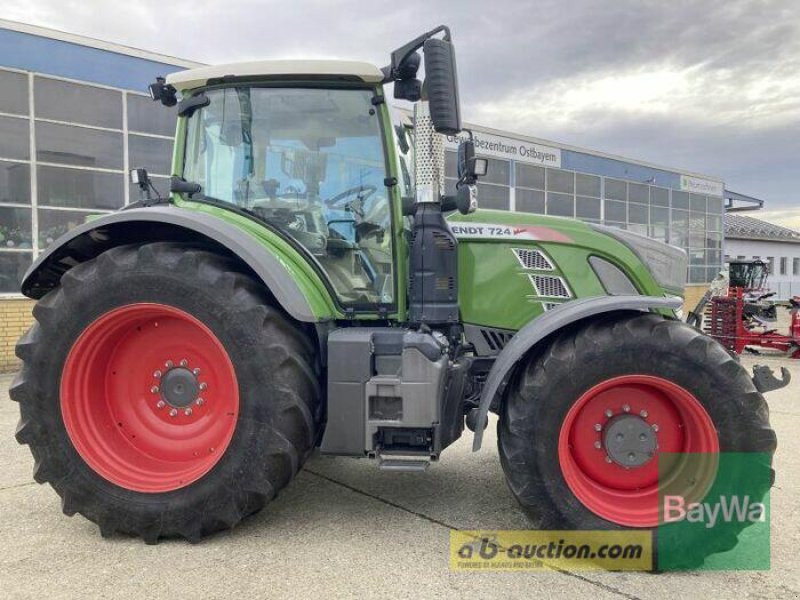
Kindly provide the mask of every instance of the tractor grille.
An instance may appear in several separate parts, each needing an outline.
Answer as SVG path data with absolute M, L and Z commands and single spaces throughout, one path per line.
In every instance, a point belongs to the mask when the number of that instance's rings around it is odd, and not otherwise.
M 570 298 L 572 297 L 565 283 L 561 277 L 553 276 L 530 274 L 529 277 L 537 296 L 545 297 L 564 298 Z
M 512 249 L 515 255 L 523 268 L 528 269 L 550 271 L 554 270 L 554 266 L 545 254 L 539 250 L 521 249 Z

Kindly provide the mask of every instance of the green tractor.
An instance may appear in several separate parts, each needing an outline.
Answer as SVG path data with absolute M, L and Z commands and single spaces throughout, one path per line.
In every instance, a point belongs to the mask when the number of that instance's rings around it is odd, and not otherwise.
M 35 300 L 35 323 L 16 346 L 23 365 L 10 391 L 22 414 L 16 437 L 33 451 L 35 481 L 53 485 L 67 515 L 79 513 L 98 524 L 103 537 L 122 531 L 152 543 L 173 535 L 195 541 L 257 512 L 287 486 L 316 447 L 322 455 L 361 457 L 386 470 L 422 471 L 469 428 L 477 452 L 491 412 L 497 414 L 499 456 L 511 490 L 538 527 L 561 529 L 655 528 L 659 523 L 659 454 L 664 453 L 774 452 L 776 444 L 764 400 L 746 371 L 717 342 L 678 320 L 687 261 L 684 251 L 625 231 L 563 218 L 477 209 L 476 181 L 487 170 L 467 132 L 460 137 L 457 191 L 445 195 L 443 136 L 462 132 L 453 44 L 447 27 L 435 28 L 392 53 L 388 67 L 341 61 L 268 61 L 205 67 L 175 73 L 150 85 L 152 97 L 177 111 L 178 119 L 169 198 L 156 195 L 144 170 L 131 173 L 143 191 L 141 201 L 72 229 L 41 255 L 24 277 L 22 292 Z M 383 87 L 392 83 L 394 96 L 414 105 L 413 129 L 391 115 Z M 698 478 L 678 463 L 670 476 L 685 481 L 687 494 L 703 495 Z M 423 51 L 425 83 L 417 78 Z

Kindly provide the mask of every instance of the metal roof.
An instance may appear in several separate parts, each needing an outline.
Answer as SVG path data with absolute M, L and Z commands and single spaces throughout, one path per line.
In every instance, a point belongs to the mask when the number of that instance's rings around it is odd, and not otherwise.
M 179 91 L 204 86 L 208 80 L 231 76 L 235 77 L 305 75 L 347 76 L 356 77 L 366 82 L 376 83 L 383 80 L 383 74 L 379 68 L 369 63 L 353 61 L 323 60 L 263 60 L 202 67 L 173 73 L 167 77 L 167 82 L 176 87 Z
M 729 213 L 724 215 L 725 223 L 725 234 L 728 239 L 738 239 L 770 241 L 796 243 L 800 245 L 800 232 L 784 227 L 772 224 L 752 217 Z

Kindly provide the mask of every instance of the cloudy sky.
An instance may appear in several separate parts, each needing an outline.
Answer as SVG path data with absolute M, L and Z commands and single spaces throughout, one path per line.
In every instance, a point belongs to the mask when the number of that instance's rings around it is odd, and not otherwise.
M 390 51 L 423 31 L 443 22 L 451 26 L 457 47 L 463 114 L 467 121 L 721 177 L 730 189 L 767 200 L 765 218 L 800 227 L 800 12 L 796 0 L 489 0 L 403 1 L 361 0 L 128 0 L 121 2 L 93 0 L 4 0 L 0 16 L 208 63 L 264 58 L 351 58 L 385 64 Z

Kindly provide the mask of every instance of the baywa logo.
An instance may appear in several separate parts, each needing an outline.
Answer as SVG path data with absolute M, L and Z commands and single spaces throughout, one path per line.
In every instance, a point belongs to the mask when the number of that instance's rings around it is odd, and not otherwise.
M 764 503 L 752 501 L 749 495 L 728 497 L 722 496 L 715 502 L 687 502 L 686 497 L 678 496 L 664 496 L 663 512 L 665 523 L 673 523 L 685 520 L 691 523 L 702 523 L 707 528 L 712 528 L 721 520 L 728 523 L 737 522 L 743 523 L 747 521 L 753 523 L 766 521 L 766 507 Z
M 659 457 L 659 498 L 660 524 L 656 531 L 657 569 L 662 570 L 683 570 L 692 569 L 715 570 L 764 570 L 770 568 L 770 554 L 769 491 L 772 483 L 771 456 L 760 453 L 677 454 L 663 453 Z

